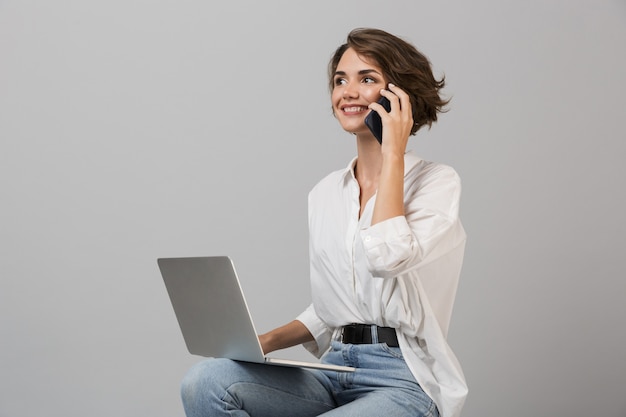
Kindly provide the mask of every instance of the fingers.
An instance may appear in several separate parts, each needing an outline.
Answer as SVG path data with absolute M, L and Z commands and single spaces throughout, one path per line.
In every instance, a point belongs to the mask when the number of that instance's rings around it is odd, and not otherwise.
M 389 89 L 381 89 L 380 94 L 389 100 L 391 107 L 391 111 L 397 110 L 408 110 L 410 114 L 410 99 L 408 95 L 403 90 L 391 83 L 388 83 Z M 368 107 L 375 110 L 379 113 L 383 110 L 388 111 L 390 110 L 382 108 L 384 107 L 376 102 L 372 102 Z
M 391 109 L 388 114 L 379 103 L 371 103 L 370 108 L 377 111 L 381 116 L 384 122 L 386 118 L 388 124 L 393 120 L 401 131 L 409 130 L 405 134 L 409 135 L 414 122 L 413 119 L 410 97 L 405 91 L 391 83 L 387 84 L 389 89 L 382 89 L 380 94 L 389 100 Z
M 383 95 L 390 100 L 391 104 L 392 111 L 396 109 L 396 108 L 404 114 L 412 116 L 411 107 L 410 97 L 405 91 L 391 83 L 389 83 L 388 86 L 389 90 L 381 90 L 381 95 Z

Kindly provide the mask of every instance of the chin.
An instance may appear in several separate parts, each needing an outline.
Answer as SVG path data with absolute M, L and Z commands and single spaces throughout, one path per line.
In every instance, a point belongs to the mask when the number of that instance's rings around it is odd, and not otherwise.
M 361 125 L 362 126 L 355 126 L 354 124 L 350 124 L 349 126 L 342 125 L 343 130 L 347 132 L 352 134 L 356 134 L 362 131 L 365 126 Z

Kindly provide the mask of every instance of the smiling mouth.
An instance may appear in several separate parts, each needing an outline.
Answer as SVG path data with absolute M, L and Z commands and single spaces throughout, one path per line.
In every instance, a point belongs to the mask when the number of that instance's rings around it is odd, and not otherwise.
M 345 107 L 342 109 L 344 113 L 359 113 L 367 110 L 368 108 L 369 107 L 359 106 L 347 106 L 349 107 Z

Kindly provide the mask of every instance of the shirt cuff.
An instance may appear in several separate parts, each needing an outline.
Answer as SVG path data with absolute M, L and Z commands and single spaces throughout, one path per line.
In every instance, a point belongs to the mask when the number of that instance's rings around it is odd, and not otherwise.
M 311 304 L 308 308 L 297 317 L 296 320 L 301 321 L 313 336 L 315 340 L 309 342 L 303 343 L 303 346 L 316 357 L 319 358 L 327 351 L 330 346 L 332 333 L 328 327 L 316 314 L 313 304 Z

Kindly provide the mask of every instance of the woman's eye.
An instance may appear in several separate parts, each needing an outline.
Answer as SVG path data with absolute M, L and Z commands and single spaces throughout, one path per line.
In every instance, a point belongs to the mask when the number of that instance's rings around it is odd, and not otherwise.
M 340 78 L 336 78 L 338 79 L 335 79 L 335 85 L 337 86 L 346 84 L 346 83 L 345 79 Z
M 376 83 L 376 80 L 374 78 L 370 77 L 365 77 L 363 81 L 366 83 Z

